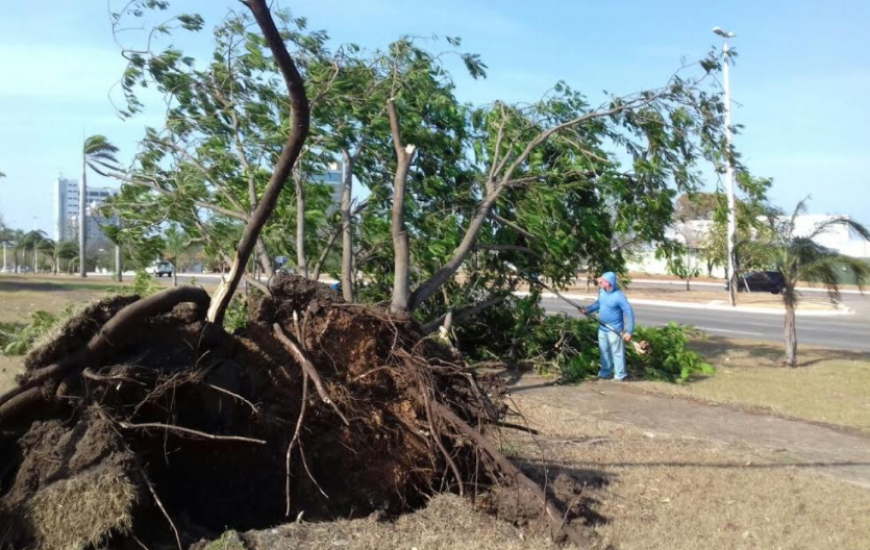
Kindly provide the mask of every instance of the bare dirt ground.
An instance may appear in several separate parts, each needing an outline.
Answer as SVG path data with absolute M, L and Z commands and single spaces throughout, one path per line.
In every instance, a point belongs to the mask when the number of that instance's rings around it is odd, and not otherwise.
M 730 412 L 678 400 L 655 398 L 611 388 L 612 384 L 597 384 L 578 387 L 539 387 L 541 380 L 527 379 L 513 393 L 515 402 L 531 426 L 542 431 L 538 437 L 505 430 L 500 445 L 514 460 L 533 468 L 548 462 L 552 477 L 562 472 L 590 481 L 578 497 L 598 515 L 595 529 L 602 546 L 622 550 L 770 549 L 795 550 L 828 548 L 864 550 L 870 537 L 870 490 L 837 479 L 851 466 L 820 465 L 818 459 L 782 450 L 782 435 L 777 442 L 756 441 L 746 433 L 746 422 L 757 423 L 776 434 L 780 420 L 746 415 L 736 422 Z M 240 535 L 231 532 L 203 547 L 212 550 L 416 549 L 543 549 L 556 548 L 548 539 L 511 526 L 508 516 L 502 522 L 478 511 L 466 500 L 447 495 L 435 497 L 426 508 L 390 523 L 367 519 L 321 523 L 300 522 Z M 847 445 L 834 434 L 817 442 L 819 447 Z M 852 452 L 866 463 L 868 454 L 852 448 Z M 807 424 L 799 429 L 821 429 Z
M 548 460 L 566 468 L 598 471 L 610 481 L 598 489 L 591 487 L 587 496 L 599 502 L 595 508 L 605 519 L 596 532 L 619 550 L 742 549 L 811 549 L 815 548 L 866 549 L 870 534 L 870 490 L 839 481 L 827 475 L 844 476 L 850 467 L 853 475 L 867 475 L 870 443 L 867 439 L 839 439 L 833 431 L 814 446 L 839 448 L 840 458 L 809 457 L 814 441 L 803 440 L 804 451 L 798 456 L 798 448 L 783 452 L 784 438 L 758 441 L 748 429 L 754 424 L 774 437 L 782 420 L 747 416 L 743 425 L 727 412 L 679 400 L 657 399 L 613 389 L 611 383 L 579 387 L 541 388 L 515 392 L 515 398 L 532 426 L 542 429 L 539 445 L 527 435 L 513 435 L 506 445 L 516 445 L 518 455 L 532 460 Z M 847 456 L 857 457 L 862 466 L 821 466 L 817 462 L 841 460 Z M 806 436 L 821 434 L 816 426 L 806 425 L 800 428 Z M 862 446 L 863 450 L 848 447 L 852 443 Z
M 647 434 L 682 437 L 733 445 L 740 445 L 773 452 L 784 462 L 798 468 L 808 469 L 870 489 L 870 437 L 829 427 L 720 406 L 713 406 L 688 400 L 652 395 L 632 389 L 632 384 L 609 381 L 598 381 L 576 386 L 551 386 L 548 380 L 535 376 L 526 376 L 519 381 L 512 393 L 545 400 L 551 406 L 642 429 Z

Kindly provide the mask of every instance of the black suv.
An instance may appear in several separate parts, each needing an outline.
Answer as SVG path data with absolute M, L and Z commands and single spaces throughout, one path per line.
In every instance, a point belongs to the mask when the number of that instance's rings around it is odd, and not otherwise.
M 738 276 L 738 291 L 763 292 L 769 292 L 773 294 L 781 294 L 785 286 L 784 280 L 781 273 L 774 271 L 765 271 L 763 272 L 748 272 Z M 730 286 L 727 281 L 724 289 L 729 290 Z

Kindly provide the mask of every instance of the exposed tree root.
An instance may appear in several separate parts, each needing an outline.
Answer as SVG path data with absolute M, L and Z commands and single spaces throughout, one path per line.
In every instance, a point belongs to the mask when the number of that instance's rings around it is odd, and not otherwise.
M 582 534 L 566 523 L 567 514 L 560 512 L 558 508 L 545 493 L 540 486 L 525 475 L 487 439 L 455 414 L 451 409 L 439 403 L 433 403 L 433 408 L 440 417 L 454 425 L 461 432 L 487 453 L 496 463 L 504 475 L 513 482 L 519 483 L 529 489 L 540 500 L 546 511 L 546 517 L 550 525 L 554 539 L 558 541 L 566 537 L 576 545 L 581 548 L 592 546 L 593 542 L 591 538 Z
M 345 304 L 330 289 L 306 279 L 280 275 L 272 278 L 272 294 L 252 301 L 248 327 L 231 335 L 202 319 L 209 299 L 200 288 L 179 287 L 122 307 L 112 318 L 90 325 L 85 318 L 75 321 L 93 331 L 75 340 L 88 343 L 57 362 L 42 352 L 49 365 L 33 364 L 20 387 L 4 396 L 0 410 L 0 461 L 0 471 L 7 471 L 0 500 L 0 517 L 10 517 L 17 548 L 37 548 L 41 544 L 20 503 L 38 501 L 42 492 L 59 490 L 59 483 L 91 484 L 93 473 L 110 466 L 132 502 L 144 503 L 128 510 L 130 529 L 104 534 L 134 545 L 185 547 L 204 533 L 268 526 L 302 514 L 313 520 L 379 515 L 388 519 L 426 504 L 428 495 L 443 489 L 476 496 L 494 484 L 516 484 L 532 491 L 554 536 L 582 545 L 589 543 L 541 487 L 520 472 L 481 431 L 501 426 L 535 433 L 532 429 L 504 421 L 503 390 L 495 379 L 484 381 L 447 347 L 425 338 L 418 324 L 408 319 L 396 320 L 385 311 Z M 35 444 L 51 450 L 60 439 L 83 458 L 29 452 Z M 85 511 L 96 503 L 84 500 L 75 506 Z M 71 349 L 68 341 L 52 343 L 55 349 Z M 194 309 L 175 306 L 193 301 Z

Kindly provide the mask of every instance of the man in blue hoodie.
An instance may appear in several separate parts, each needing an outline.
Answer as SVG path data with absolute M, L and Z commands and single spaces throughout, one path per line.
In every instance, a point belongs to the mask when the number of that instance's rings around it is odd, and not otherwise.
M 607 271 L 598 280 L 600 290 L 597 300 L 587 307 L 580 310 L 586 315 L 598 311 L 602 325 L 599 326 L 598 339 L 601 358 L 601 364 L 598 376 L 603 379 L 612 377 L 616 380 L 626 379 L 627 373 L 625 366 L 624 343 L 630 342 L 634 328 L 634 313 L 624 294 L 619 290 L 615 273 Z

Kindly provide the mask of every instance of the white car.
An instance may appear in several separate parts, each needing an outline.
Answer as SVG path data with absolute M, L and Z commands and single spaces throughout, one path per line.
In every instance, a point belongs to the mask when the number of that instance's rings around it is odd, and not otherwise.
M 154 264 L 145 269 L 146 273 L 154 275 L 158 277 L 167 276 L 172 276 L 174 268 L 173 263 L 166 261 L 162 261 Z

